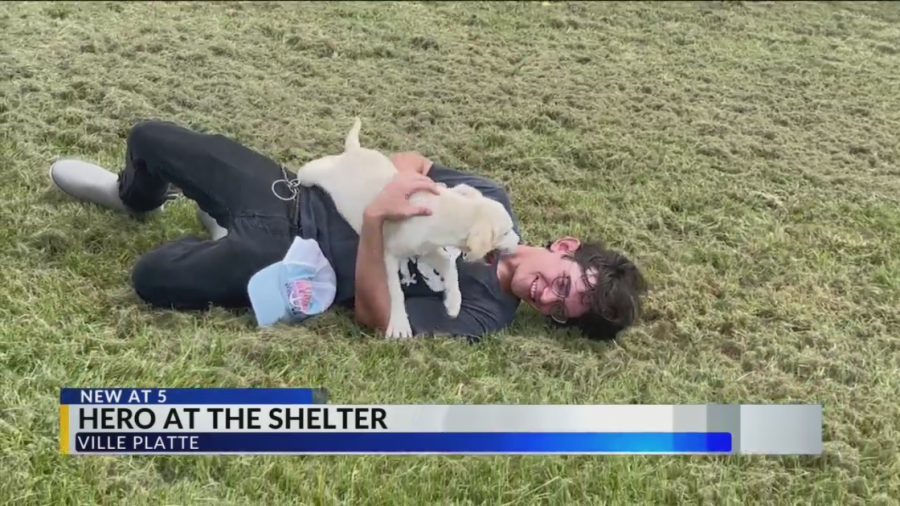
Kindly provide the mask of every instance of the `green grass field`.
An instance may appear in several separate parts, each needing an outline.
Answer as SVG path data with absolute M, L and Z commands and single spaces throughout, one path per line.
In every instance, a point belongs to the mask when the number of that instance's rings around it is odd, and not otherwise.
M 561 504 L 900 504 L 900 123 L 900 4 L 886 3 L 458 3 L 63 4 L 38 2 L 0 4 L 0 444 L 0 504 Z M 385 151 L 418 150 L 442 164 L 491 176 L 508 187 L 527 242 L 541 243 L 565 233 L 602 238 L 637 261 L 653 285 L 645 321 L 613 345 L 596 344 L 549 328 L 524 308 L 515 327 L 476 346 L 448 340 L 386 342 L 357 328 L 345 314 L 331 314 L 303 327 L 260 332 L 246 313 L 177 314 L 143 307 L 129 289 L 129 268 L 142 252 L 187 233 L 204 234 L 186 200 L 145 223 L 67 199 L 50 188 L 46 170 L 56 156 L 78 156 L 118 169 L 130 125 L 152 116 L 231 136 L 291 166 L 339 149 L 356 114 L 363 118 L 363 143 Z M 64 458 L 58 454 L 58 389 L 62 386 L 328 386 L 333 403 L 703 403 L 812 402 L 824 404 L 826 451 L 817 458 L 653 458 L 649 457 L 395 458 Z

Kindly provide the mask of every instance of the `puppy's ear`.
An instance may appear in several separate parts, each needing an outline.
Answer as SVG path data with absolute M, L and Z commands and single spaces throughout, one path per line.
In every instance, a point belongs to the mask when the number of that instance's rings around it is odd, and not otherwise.
M 484 257 L 493 249 L 494 239 L 493 227 L 490 220 L 486 217 L 481 217 L 475 222 L 468 235 L 466 241 L 467 252 L 466 253 L 466 259 L 470 261 L 483 261 Z
M 466 184 L 460 184 L 452 188 L 452 191 L 456 192 L 463 196 L 471 198 L 477 198 L 482 196 L 482 193 L 473 187 Z

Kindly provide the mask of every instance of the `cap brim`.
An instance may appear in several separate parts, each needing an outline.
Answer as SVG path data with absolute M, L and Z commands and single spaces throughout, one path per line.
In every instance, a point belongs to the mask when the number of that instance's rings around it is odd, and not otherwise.
M 279 291 L 284 267 L 283 263 L 279 261 L 261 270 L 252 276 L 248 284 L 248 294 L 256 320 L 259 326 L 264 327 L 271 326 L 288 317 L 288 313 L 283 297 Z

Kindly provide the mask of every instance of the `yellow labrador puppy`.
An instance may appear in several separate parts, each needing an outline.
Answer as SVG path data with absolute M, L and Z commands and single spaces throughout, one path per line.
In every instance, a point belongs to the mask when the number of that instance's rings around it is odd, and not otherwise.
M 512 218 L 501 204 L 482 195 L 478 190 L 465 184 L 451 188 L 440 188 L 438 195 L 422 192 L 411 196 L 410 203 L 417 206 L 428 206 L 432 211 L 431 215 L 414 217 L 384 224 L 384 258 L 391 310 L 386 335 L 391 338 L 408 338 L 412 336 L 399 274 L 401 263 L 412 257 L 419 257 L 433 267 L 444 280 L 444 302 L 448 315 L 455 318 L 459 313 L 462 301 L 458 283 L 457 265 L 445 248 L 455 248 L 463 252 L 466 261 L 481 261 L 491 251 L 514 252 L 520 237 L 514 232 Z M 342 217 L 360 234 L 365 208 L 398 172 L 389 158 L 379 151 L 361 147 L 359 139 L 361 121 L 357 117 L 345 140 L 345 151 L 338 155 L 330 155 L 309 162 L 297 171 L 297 183 L 306 186 L 317 186 L 329 193 Z

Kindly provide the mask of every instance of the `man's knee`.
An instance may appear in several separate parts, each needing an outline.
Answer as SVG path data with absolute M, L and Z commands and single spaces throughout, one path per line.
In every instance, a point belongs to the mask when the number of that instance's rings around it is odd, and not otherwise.
M 141 256 L 134 265 L 131 276 L 132 286 L 139 298 L 145 302 L 154 306 L 167 308 L 175 306 L 172 295 L 173 290 L 167 286 L 169 276 L 161 268 L 155 250 Z
M 167 121 L 152 119 L 137 122 L 129 131 L 126 142 L 132 149 L 137 148 L 143 150 L 152 149 L 159 146 L 172 131 L 181 127 L 171 122 Z
M 192 281 L 189 273 L 181 272 L 173 265 L 174 258 L 166 252 L 177 244 L 170 244 L 149 252 L 141 256 L 134 265 L 131 276 L 132 286 L 139 298 L 150 305 L 162 308 L 182 310 L 201 310 L 208 309 L 212 301 L 208 300 L 208 295 L 203 293 L 203 287 Z
M 132 271 L 132 286 L 139 297 L 145 302 L 158 307 L 182 310 L 205 310 L 212 306 L 231 308 L 243 308 L 250 305 L 246 289 L 249 278 L 270 258 L 260 258 L 254 247 L 243 242 L 226 238 L 219 241 L 211 241 L 189 236 L 164 245 L 139 257 Z

